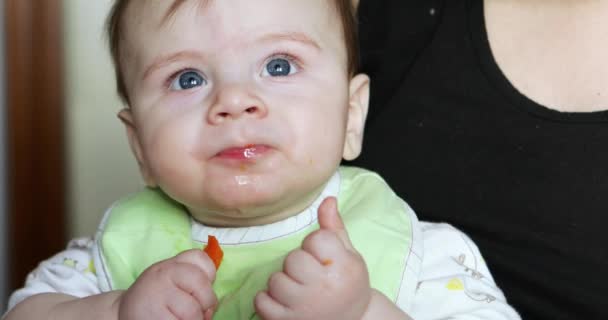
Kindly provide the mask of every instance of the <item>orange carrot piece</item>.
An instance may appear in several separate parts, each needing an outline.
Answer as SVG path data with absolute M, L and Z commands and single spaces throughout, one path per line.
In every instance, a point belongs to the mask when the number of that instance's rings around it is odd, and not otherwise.
M 218 241 L 214 236 L 210 235 L 208 237 L 208 241 L 207 245 L 204 249 L 204 252 L 210 257 L 214 264 L 216 268 L 216 270 L 219 269 L 221 263 L 223 258 L 223 251 L 220 246 Z

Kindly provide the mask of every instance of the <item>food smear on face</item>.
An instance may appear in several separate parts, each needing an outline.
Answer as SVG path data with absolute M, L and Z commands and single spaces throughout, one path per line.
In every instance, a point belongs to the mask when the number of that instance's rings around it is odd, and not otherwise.
M 207 245 L 204 249 L 203 251 L 210 257 L 214 264 L 216 268 L 216 271 L 220 267 L 223 257 L 223 250 L 222 250 L 216 237 L 212 235 L 208 235 L 208 241 Z
M 252 181 L 251 181 L 250 177 L 245 175 L 246 176 L 236 176 L 235 179 L 239 187 L 240 186 L 250 185 Z

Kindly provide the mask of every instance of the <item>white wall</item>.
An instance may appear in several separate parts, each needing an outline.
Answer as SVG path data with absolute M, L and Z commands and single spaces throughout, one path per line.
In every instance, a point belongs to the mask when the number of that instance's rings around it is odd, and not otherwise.
M 122 125 L 115 115 L 123 107 L 115 93 L 115 83 L 113 70 L 103 28 L 112 0 L 83 1 L 79 0 L 63 0 L 64 19 L 66 82 L 67 122 L 68 151 L 69 221 L 68 229 L 71 236 L 81 236 L 92 235 L 105 209 L 119 198 L 136 191 L 142 186 L 135 160 L 131 155 Z
M 5 50 L 4 43 L 5 39 L 4 34 L 4 23 L 0 23 L 0 316 L 4 313 L 7 301 L 7 268 L 8 264 L 7 245 L 7 224 L 6 187 L 6 174 L 5 170 L 6 150 L 5 131 L 6 127 L 5 118 L 6 113 L 5 76 Z M 4 17 L 4 0 L 0 0 L 0 17 Z

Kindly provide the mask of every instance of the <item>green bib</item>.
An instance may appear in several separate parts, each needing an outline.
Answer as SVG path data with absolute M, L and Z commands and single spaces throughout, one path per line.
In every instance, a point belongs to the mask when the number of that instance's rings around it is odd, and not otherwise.
M 191 219 L 184 207 L 175 202 L 158 189 L 147 189 L 117 203 L 106 214 L 97 242 L 101 256 L 102 270 L 96 270 L 109 280 L 110 290 L 127 289 L 147 267 L 159 261 L 172 257 L 185 250 L 204 247 L 202 243 L 195 242 L 191 237 Z M 338 207 L 354 247 L 360 252 L 366 261 L 372 286 L 394 301 L 397 297 L 412 244 L 411 214 L 407 205 L 387 185 L 377 174 L 356 168 L 342 166 L 339 170 L 340 182 L 338 197 Z M 270 240 L 247 244 L 229 245 L 222 244 L 224 258 L 213 286 L 220 303 L 213 319 L 227 320 L 256 318 L 253 302 L 256 293 L 265 288 L 270 275 L 282 269 L 283 260 L 289 252 L 299 247 L 306 236 L 319 228 L 317 222 L 293 234 Z

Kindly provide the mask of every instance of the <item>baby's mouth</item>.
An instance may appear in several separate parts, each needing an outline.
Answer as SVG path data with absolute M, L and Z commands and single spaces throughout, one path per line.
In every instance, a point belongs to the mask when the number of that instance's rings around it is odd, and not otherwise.
M 225 159 L 242 160 L 254 160 L 261 157 L 272 149 L 269 146 L 265 145 L 250 144 L 242 147 L 234 147 L 225 149 L 219 152 L 216 157 Z

